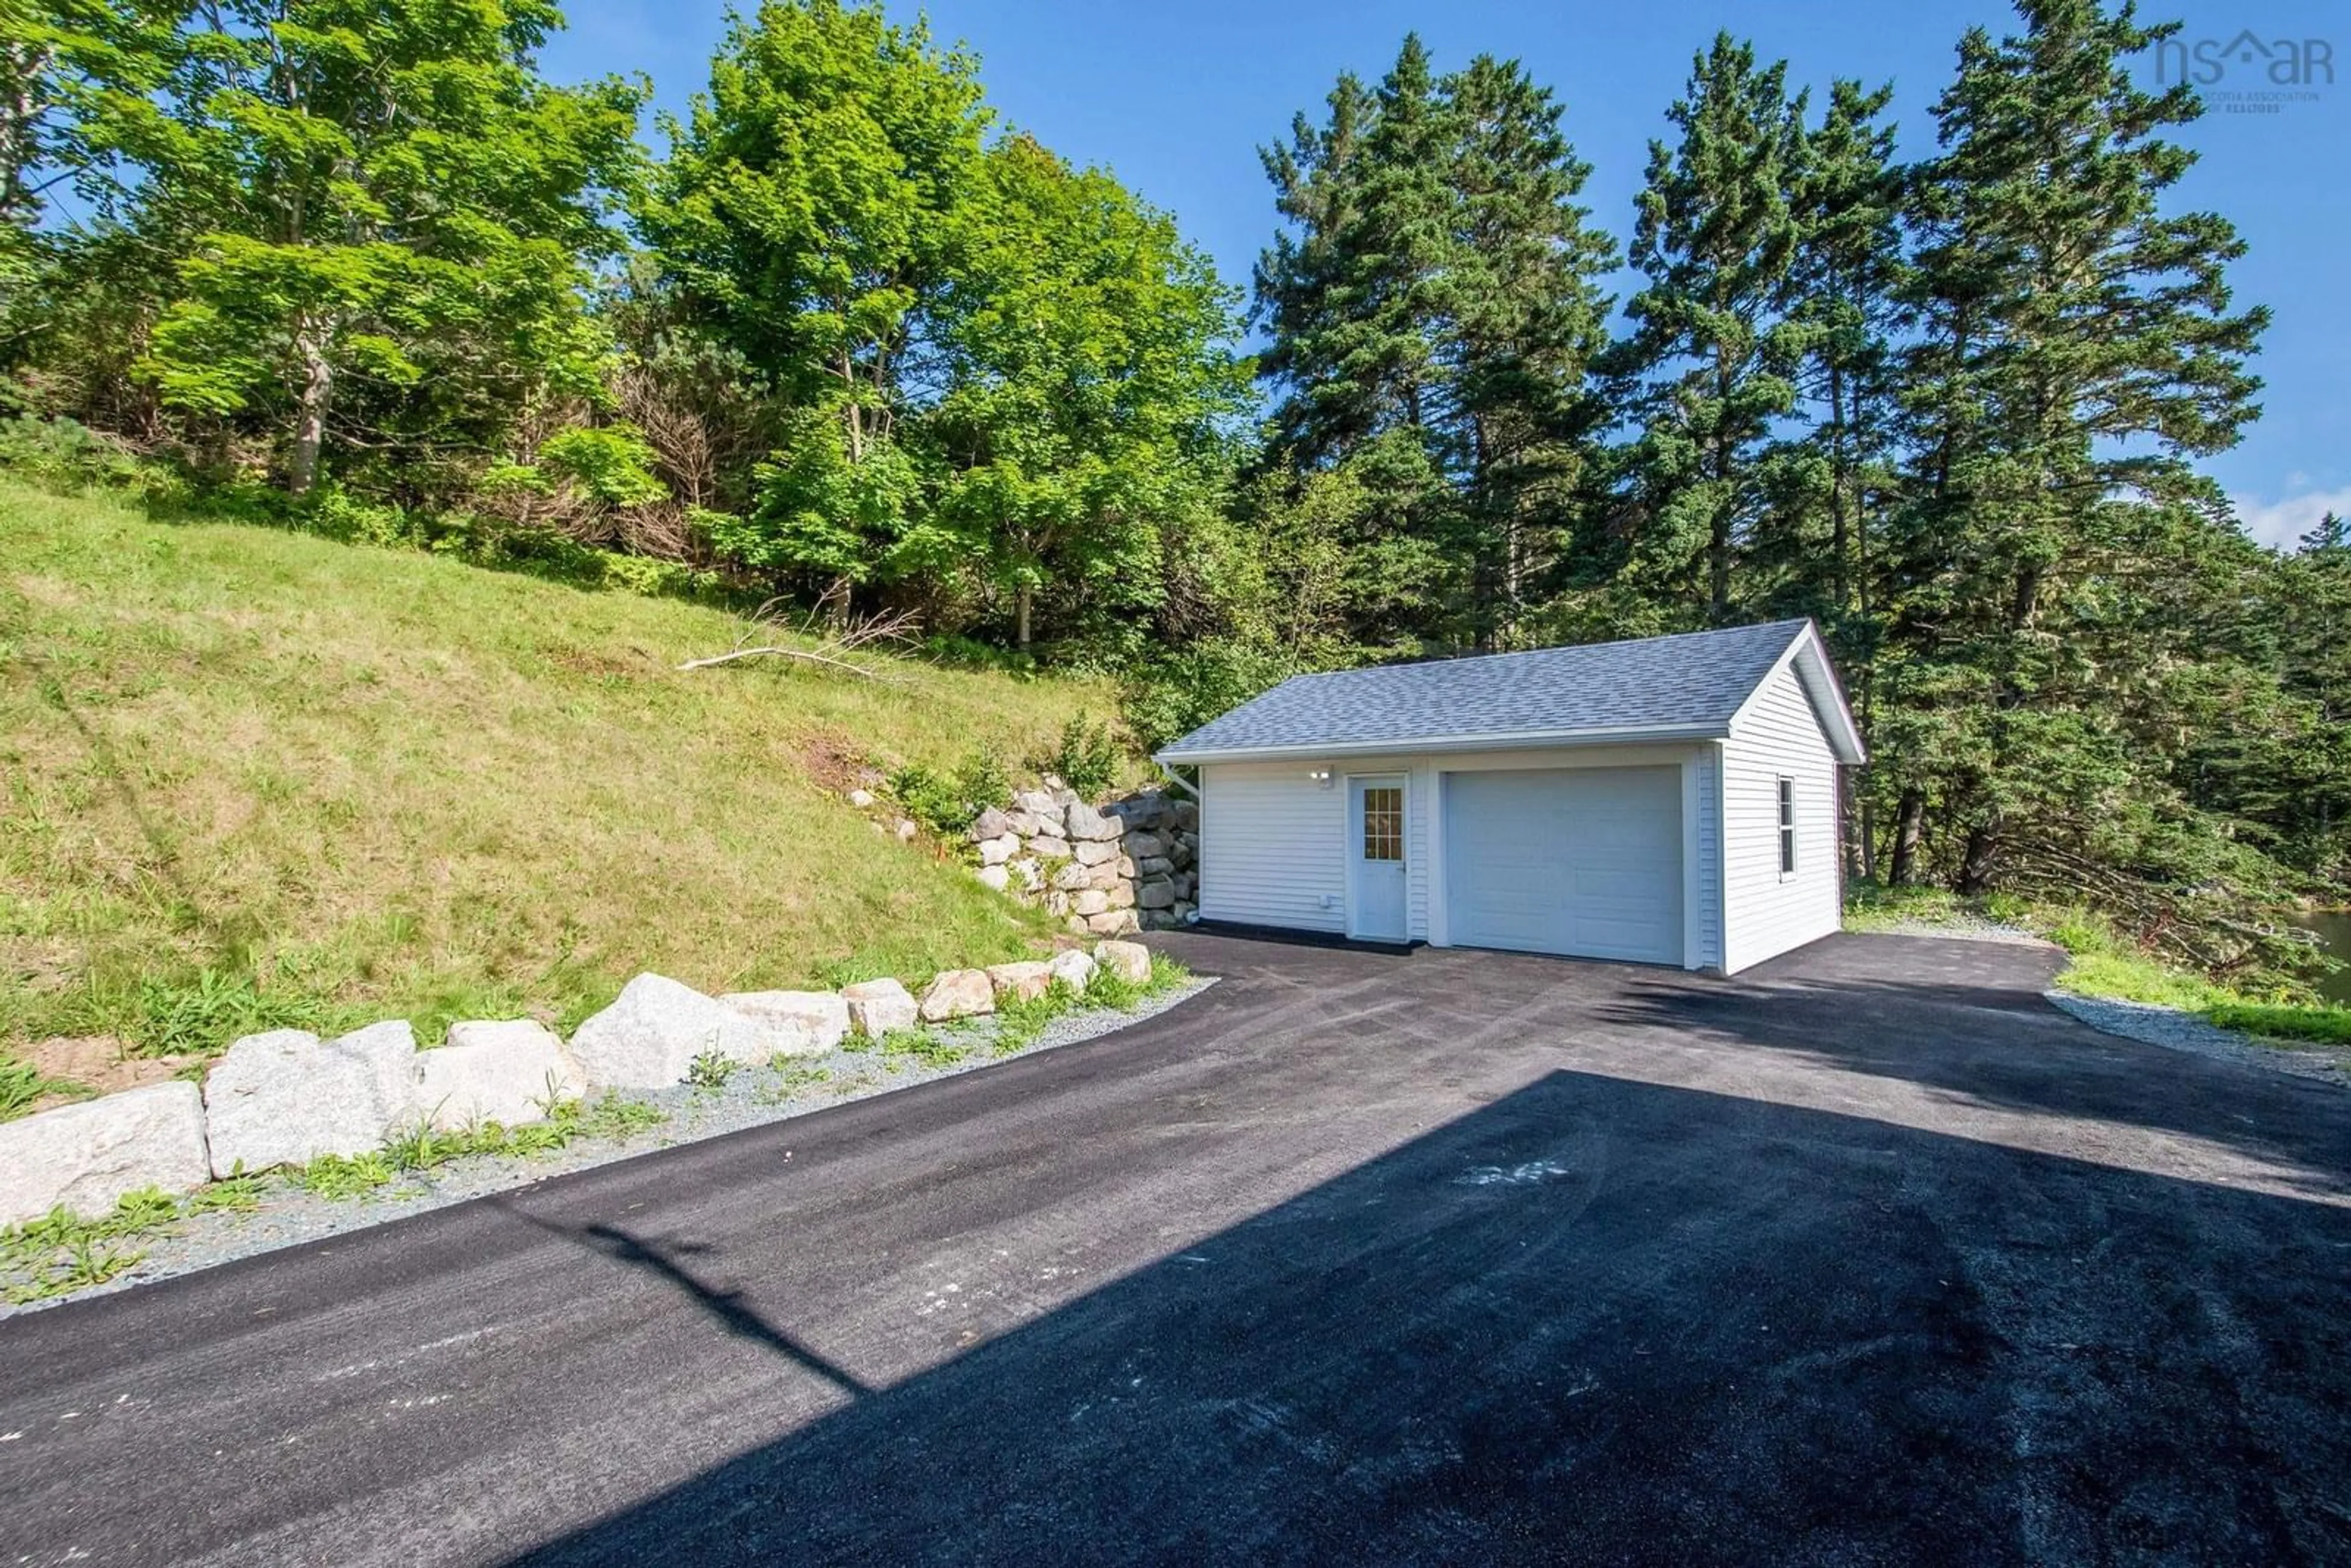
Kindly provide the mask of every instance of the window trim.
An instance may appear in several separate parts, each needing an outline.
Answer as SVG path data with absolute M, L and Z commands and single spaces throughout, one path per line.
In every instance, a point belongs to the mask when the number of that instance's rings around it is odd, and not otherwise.
M 1775 839 L 1780 882 L 1784 883 L 1794 879 L 1800 873 L 1801 859 L 1799 853 L 1794 777 L 1791 775 L 1776 775 L 1775 803 Z

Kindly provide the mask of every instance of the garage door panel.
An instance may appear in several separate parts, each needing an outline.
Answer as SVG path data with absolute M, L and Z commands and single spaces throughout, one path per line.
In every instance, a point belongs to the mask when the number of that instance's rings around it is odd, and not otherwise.
M 1680 782 L 1678 767 L 1451 773 L 1446 783 L 1446 855 L 1450 939 L 1458 944 L 1662 963 L 1679 963 L 1682 945 Z

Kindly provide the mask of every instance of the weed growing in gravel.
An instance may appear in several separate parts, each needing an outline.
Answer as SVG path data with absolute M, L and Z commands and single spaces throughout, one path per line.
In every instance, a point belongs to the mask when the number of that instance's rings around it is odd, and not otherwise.
M 740 1064 L 713 1048 L 698 1053 L 690 1062 L 686 1082 L 695 1089 L 716 1091 L 723 1088 L 736 1073 Z
M 424 1173 L 463 1157 L 476 1155 L 525 1156 L 559 1152 L 580 1137 L 622 1138 L 666 1120 L 665 1113 L 649 1103 L 610 1092 L 592 1103 L 572 1098 L 550 1102 L 546 1121 L 512 1126 L 488 1120 L 458 1130 L 442 1129 L 422 1123 L 397 1134 L 381 1150 L 355 1156 L 321 1155 L 295 1174 L 298 1184 L 329 1199 L 366 1196 L 405 1174 Z
M 181 1217 L 177 1200 L 155 1188 L 125 1195 L 110 1215 L 96 1220 L 79 1218 L 60 1207 L 40 1218 L 0 1228 L 0 1275 L 9 1276 L 5 1293 L 10 1304 L 23 1304 L 103 1284 L 138 1263 L 145 1256 L 141 1250 L 117 1245 L 129 1238 L 157 1231 Z
M 960 1061 L 967 1052 L 965 1046 L 938 1032 L 920 1028 L 907 1028 L 890 1031 L 877 1043 L 883 1059 L 911 1059 L 925 1066 L 946 1066 Z
M 1096 969 L 1084 994 L 1088 1006 L 1109 1008 L 1123 1011 L 1132 1010 L 1144 1000 L 1186 983 L 1192 977 L 1186 967 L 1163 954 L 1153 954 L 1148 977 L 1141 982 L 1130 981 L 1104 966 Z
M 622 1138 L 662 1124 L 667 1119 L 666 1113 L 649 1102 L 629 1098 L 616 1091 L 609 1091 L 593 1102 L 572 1099 L 557 1105 L 549 1117 L 552 1123 L 571 1127 L 578 1136 Z
M 313 1158 L 293 1175 L 297 1184 L 319 1197 L 331 1200 L 363 1197 L 392 1182 L 400 1173 L 390 1159 L 379 1152 L 350 1156 L 326 1154 Z
M 248 1212 L 259 1207 L 263 1191 L 262 1177 L 240 1173 L 215 1181 L 190 1194 L 184 1201 L 188 1213 L 225 1212 Z
M 1054 1020 L 1088 1004 L 1088 994 L 1057 978 L 1043 994 L 1034 998 L 1010 999 L 998 1006 L 992 1045 L 996 1055 L 1009 1055 L 1033 1045 Z
M 772 1105 L 785 1103 L 809 1089 L 826 1082 L 831 1075 L 826 1069 L 793 1063 L 790 1059 L 778 1055 L 770 1065 L 777 1075 L 775 1081 L 759 1091 L 757 1097 L 760 1103 Z

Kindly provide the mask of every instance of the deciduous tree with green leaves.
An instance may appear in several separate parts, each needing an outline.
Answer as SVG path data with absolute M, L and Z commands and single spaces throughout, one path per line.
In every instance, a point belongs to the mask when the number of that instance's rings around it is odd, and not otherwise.
M 352 443 L 486 441 L 533 399 L 592 397 L 600 391 L 606 341 L 583 308 L 589 269 L 618 246 L 606 208 L 637 176 L 634 121 L 643 89 L 617 80 L 559 89 L 537 77 L 531 54 L 562 19 L 544 0 L 447 5 L 430 0 L 232 0 L 227 4 L 117 0 L 83 18 L 109 45 L 73 52 L 71 161 L 104 220 L 136 236 L 171 285 L 142 368 L 170 406 L 219 418 L 284 421 L 286 486 L 298 496 L 316 484 L 347 382 L 374 402 L 372 422 L 344 430 Z
M 745 562 L 841 589 L 912 571 L 937 542 L 912 536 L 925 484 L 925 454 L 905 440 L 903 422 L 941 392 L 933 317 L 967 224 L 962 209 L 978 189 L 988 113 L 970 56 L 935 46 L 925 26 L 893 26 L 878 6 L 830 0 L 768 0 L 751 17 L 735 19 L 684 120 L 668 127 L 674 145 L 641 214 L 641 228 L 687 317 L 742 355 L 791 411 L 781 444 L 763 467 L 758 507 L 719 541 Z
M 1009 606 L 1014 646 L 1030 647 L 1040 597 L 1051 599 L 1067 617 L 1084 608 L 1096 618 L 1146 619 L 1159 599 L 1163 536 L 1219 504 L 1232 423 L 1246 407 L 1247 371 L 1236 355 L 1237 300 L 1165 215 L 1145 207 L 1104 172 L 1075 170 L 1028 136 L 1012 135 L 988 152 L 980 191 L 965 207 L 956 267 L 940 303 L 939 343 L 949 388 L 929 419 L 949 470 L 938 502 L 939 533 Z

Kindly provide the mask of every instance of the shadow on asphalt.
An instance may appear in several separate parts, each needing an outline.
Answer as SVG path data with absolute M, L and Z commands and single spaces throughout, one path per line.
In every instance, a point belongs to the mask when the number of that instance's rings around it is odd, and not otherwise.
M 1562 1070 L 1244 1223 L 521 1558 L 531 1565 L 668 1562 L 1758 1562 L 2340 1561 L 2350 1555 L 2351 1208 L 2095 1165 L 1816 1110 Z M 674 1280 L 730 1334 L 747 1308 L 681 1276 L 675 1260 L 614 1248 L 610 1254 Z M 1811 1001 L 1792 1000 L 1786 1043 L 1802 1040 Z M 754 1337 L 798 1345 L 786 1326 L 763 1322 Z
M 481 1201 L 509 1218 L 627 1266 L 657 1276 L 676 1290 L 726 1333 L 773 1352 L 848 1393 L 861 1395 L 874 1392 L 869 1385 L 809 1345 L 772 1326 L 744 1301 L 743 1291 L 720 1290 L 704 1281 L 687 1264 L 686 1260 L 716 1249 L 705 1244 L 664 1243 L 637 1236 L 622 1228 L 600 1222 L 574 1228 L 542 1219 L 499 1193 Z

